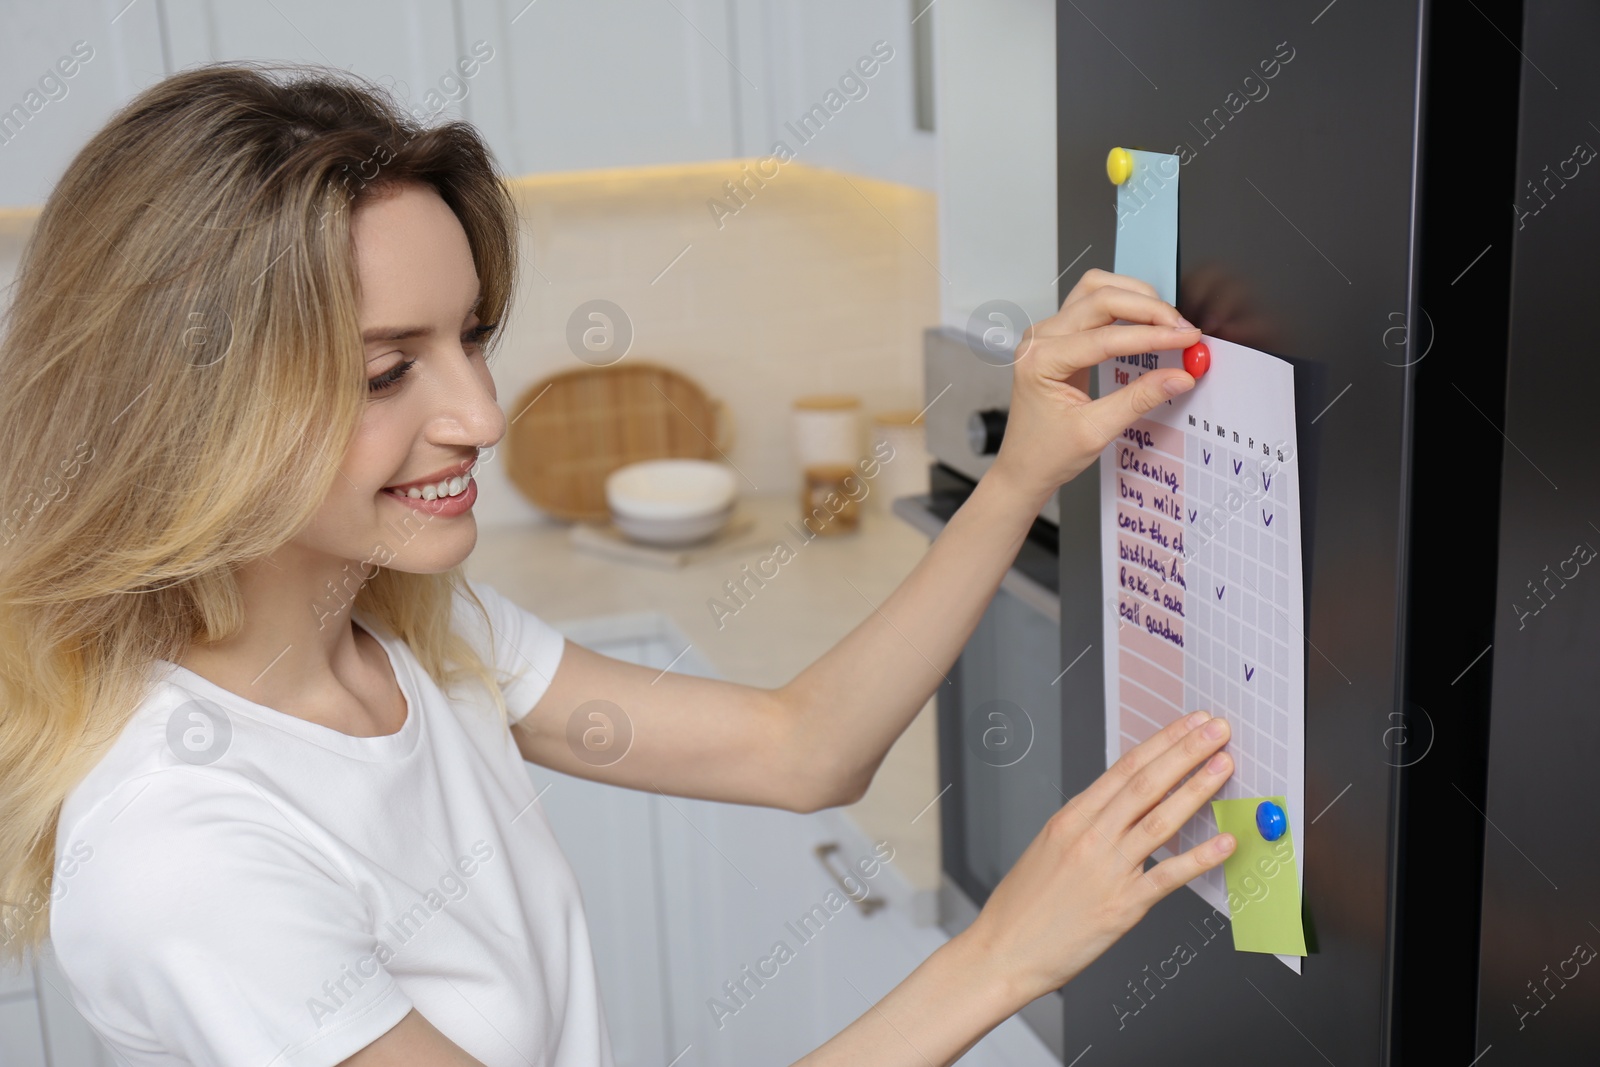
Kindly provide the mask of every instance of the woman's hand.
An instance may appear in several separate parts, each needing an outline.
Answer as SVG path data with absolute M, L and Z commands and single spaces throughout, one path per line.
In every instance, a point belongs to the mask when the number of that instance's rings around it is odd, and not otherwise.
M 1198 711 L 1172 724 L 1125 754 L 1097 780 L 1053 815 L 994 891 L 973 924 L 957 938 L 969 939 L 971 958 L 982 959 L 991 977 L 998 978 L 1015 1009 L 1069 981 L 1139 921 L 1156 902 L 1198 875 L 1221 864 L 1237 844 L 1231 835 L 1221 834 L 1146 871 L 1143 862 L 1210 799 L 1231 773 L 1232 760 L 1220 750 L 1230 736 L 1227 723 Z M 1182 778 L 1209 756 L 1211 760 L 1184 783 Z
M 1200 330 L 1188 324 L 1173 306 L 1157 298 L 1153 287 L 1136 279 L 1093 269 L 1084 274 L 1055 315 L 1026 329 L 1017 347 L 1010 410 L 995 468 L 1042 502 L 1092 463 L 1106 446 L 1137 419 L 1163 402 L 1192 388 L 1195 380 L 1179 368 L 1151 372 L 1093 402 L 1088 397 L 1088 368 L 1110 357 L 1187 347 L 1200 339 Z

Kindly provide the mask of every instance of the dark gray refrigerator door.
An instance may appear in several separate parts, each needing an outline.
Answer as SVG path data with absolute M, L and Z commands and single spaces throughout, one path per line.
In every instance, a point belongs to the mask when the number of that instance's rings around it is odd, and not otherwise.
M 1594 415 L 1600 380 L 1593 326 L 1600 284 L 1600 76 L 1593 53 L 1600 36 L 1600 6 L 1581 0 L 1528 2 L 1525 24 L 1521 130 L 1516 181 L 1514 276 L 1500 520 L 1500 553 L 1484 871 L 1479 1047 L 1488 1049 L 1482 1064 L 1592 1065 L 1600 1055 L 1600 829 L 1600 556 L 1600 419 Z
M 1298 977 L 1272 956 L 1236 952 L 1198 896 L 1181 889 L 1065 989 L 1066 1061 L 1092 1046 L 1082 1064 L 1381 1063 L 1390 1059 L 1393 924 L 1400 762 L 1384 741 L 1403 710 L 1410 363 L 1421 331 L 1406 329 L 1413 315 L 1420 9 L 1415 2 L 1282 3 L 1271 0 L 1170 3 L 1070 0 L 1057 6 L 1061 263 L 1084 256 L 1061 283 L 1063 296 L 1083 268 L 1112 266 L 1116 202 L 1103 163 L 1113 145 L 1180 154 L 1180 308 L 1209 333 L 1279 355 L 1295 364 L 1306 587 L 1306 807 L 1313 824 L 1295 829 L 1303 857 L 1310 955 Z M 1062 663 L 1094 644 L 1096 651 L 1062 679 L 1067 791 L 1079 791 L 1105 768 L 1096 477 L 1091 470 L 1062 489 Z

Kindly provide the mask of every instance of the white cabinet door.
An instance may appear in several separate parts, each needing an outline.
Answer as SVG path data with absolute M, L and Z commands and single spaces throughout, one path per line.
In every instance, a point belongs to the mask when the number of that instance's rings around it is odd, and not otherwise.
M 34 989 L 32 969 L 27 965 L 10 964 L 0 967 L 0 1065 L 7 1067 L 45 1067 L 43 1041 Z
M 540 792 L 540 803 L 582 889 L 602 998 L 617 1067 L 660 1067 L 671 1059 L 666 1009 L 670 978 L 662 932 L 660 796 L 591 782 L 529 764 L 528 771 Z M 616 658 L 663 669 L 684 651 L 688 641 L 660 614 L 645 614 L 561 625 L 560 629 L 575 642 Z M 712 674 L 695 651 L 678 657 L 673 669 L 679 673 Z
M 42 1035 L 36 1002 L 31 993 L 23 996 L 0 999 L 0 1063 L 8 1067 L 46 1067 Z
M 749 80 L 739 81 L 742 155 L 767 156 L 781 140 L 798 162 L 930 189 L 938 188 L 935 133 L 917 128 L 916 92 L 918 63 L 932 63 L 931 46 L 918 53 L 912 5 L 906 0 L 735 0 L 737 51 Z M 940 15 L 936 7 L 916 19 L 930 22 Z
M 116 110 L 141 89 L 165 76 L 158 10 L 156 4 L 92 3 L 8 4 L 0 38 L 0 94 L 0 207 L 22 207 L 42 204 L 73 157 Z
M 661 829 L 667 944 L 672 973 L 671 1024 L 676 1052 L 690 1045 L 695 1064 L 725 1067 L 754 1063 L 790 1063 L 817 1047 L 840 1027 L 828 1008 L 830 982 L 841 981 L 829 968 L 831 944 L 871 936 L 870 921 L 840 895 L 811 850 L 820 840 L 813 818 L 782 811 L 673 799 L 667 802 Z
M 67 982 L 57 966 L 52 952 L 46 951 L 35 959 L 39 1013 L 44 1033 L 48 1064 L 81 1067 L 113 1067 L 115 1060 L 72 1003 L 67 993 Z
M 464 40 L 486 39 L 503 56 L 486 65 L 471 105 L 470 118 L 486 134 L 501 165 L 513 175 L 724 159 L 734 155 L 734 83 L 744 84 L 737 61 L 731 54 L 726 0 L 532 0 L 464 0 L 460 5 Z
M 25 963 L 0 969 L 0 1067 L 112 1067 L 114 1059 L 69 1000 L 66 983 L 47 947 L 43 953 L 31 955 Z
M 902 904 L 892 902 L 868 915 L 859 904 L 849 903 L 816 854 L 818 845 L 837 844 L 832 863 L 856 870 L 855 894 L 863 884 L 874 898 L 882 896 L 872 880 L 862 877 L 859 861 L 877 859 L 873 846 L 857 835 L 839 830 L 836 812 L 801 815 L 767 809 L 663 798 L 662 896 L 671 987 L 668 999 L 674 1056 L 690 1047 L 682 1063 L 718 1067 L 793 1062 L 842 1031 L 909 975 L 945 940 L 939 929 L 916 926 Z M 1011 1018 L 985 1037 L 961 1061 L 973 1067 L 1059 1067 L 1050 1051 L 1019 1018 Z
M 778 0 L 462 0 L 453 6 L 424 0 L 281 0 L 267 4 L 227 0 L 167 0 L 164 5 L 84 0 L 76 4 L 23 6 L 11 13 L 0 43 L 0 69 L 13 73 L 0 95 L 0 207 L 40 204 L 69 160 L 119 106 L 164 74 L 202 63 L 240 59 L 325 65 L 348 69 L 391 89 L 403 105 L 433 121 L 461 117 L 480 127 L 503 169 L 511 175 L 766 156 L 780 140 L 804 163 L 935 189 L 934 134 L 916 128 L 916 56 L 910 6 L 898 0 L 824 0 L 799 4 Z
M 663 994 L 667 974 L 660 941 L 653 819 L 654 796 L 594 783 L 530 765 L 530 776 L 543 792 L 539 800 L 581 887 L 616 1067 L 659 1067 L 667 1061 L 664 1052 L 667 1043 Z
M 477 64 L 474 79 L 464 79 L 456 62 L 469 58 L 458 40 L 449 5 L 425 0 L 344 0 L 334 5 L 321 0 L 273 0 L 272 4 L 234 0 L 166 0 L 173 70 L 214 61 L 247 60 L 314 64 L 347 69 L 393 91 L 403 107 L 442 117 L 460 117 L 476 80 Z

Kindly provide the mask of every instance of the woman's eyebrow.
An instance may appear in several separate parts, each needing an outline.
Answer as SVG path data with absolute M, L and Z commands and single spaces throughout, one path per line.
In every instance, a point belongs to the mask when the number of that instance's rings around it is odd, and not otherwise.
M 362 333 L 363 344 L 401 341 L 430 335 L 433 331 L 432 326 L 411 326 L 409 327 L 372 327 Z M 481 285 L 466 313 L 470 315 L 482 299 Z
M 389 342 L 405 340 L 417 337 L 427 336 L 433 332 L 432 327 L 415 326 L 399 328 L 376 327 L 363 332 L 363 343 Z

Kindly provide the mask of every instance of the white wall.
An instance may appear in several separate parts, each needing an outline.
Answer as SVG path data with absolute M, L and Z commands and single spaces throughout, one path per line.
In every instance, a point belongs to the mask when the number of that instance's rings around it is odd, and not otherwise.
M 939 207 L 940 265 L 948 283 L 941 286 L 941 320 L 947 325 L 965 329 L 975 308 L 987 301 L 1001 299 L 1018 304 L 1035 322 L 1058 310 L 1054 280 L 1061 269 L 1057 249 L 1055 20 L 1052 0 L 947 0 L 934 8 L 940 191 Z

